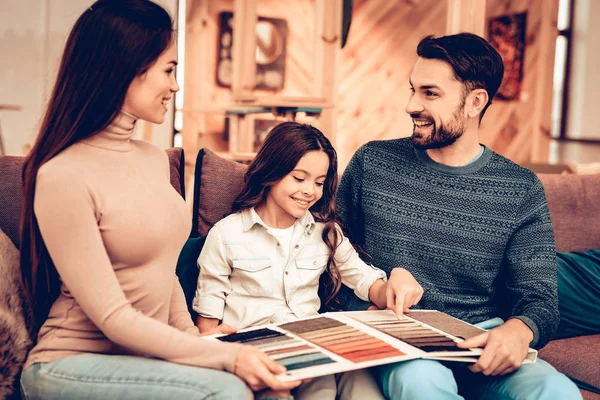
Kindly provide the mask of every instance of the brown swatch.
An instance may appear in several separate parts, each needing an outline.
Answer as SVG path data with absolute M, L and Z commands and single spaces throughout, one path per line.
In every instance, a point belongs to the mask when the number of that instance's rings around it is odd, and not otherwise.
M 365 333 L 353 327 L 332 319 L 325 317 L 320 317 L 313 319 L 294 322 L 281 325 L 281 328 L 285 329 L 319 346 L 352 362 L 358 362 L 376 360 L 386 357 L 401 356 L 405 354 L 381 340 Z
M 435 311 L 429 311 L 425 312 L 421 311 L 411 311 L 410 317 L 448 333 L 456 337 L 467 339 L 484 333 L 485 331 L 472 325 L 441 312 Z

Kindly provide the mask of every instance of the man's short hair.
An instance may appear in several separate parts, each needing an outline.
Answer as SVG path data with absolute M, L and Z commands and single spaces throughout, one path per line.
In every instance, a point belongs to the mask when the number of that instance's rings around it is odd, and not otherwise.
M 430 35 L 421 40 L 417 48 L 417 56 L 428 59 L 437 59 L 447 62 L 453 69 L 456 79 L 463 83 L 465 87 L 465 93 L 475 89 L 483 89 L 487 91 L 489 98 L 480 115 L 480 122 L 488 108 L 502 81 L 504 70 L 503 62 L 500 55 L 485 39 L 470 33 L 462 33 L 436 38 Z

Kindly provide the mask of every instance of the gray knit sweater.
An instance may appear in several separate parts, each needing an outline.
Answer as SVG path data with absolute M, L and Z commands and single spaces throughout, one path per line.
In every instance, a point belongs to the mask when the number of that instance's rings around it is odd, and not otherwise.
M 555 332 L 559 321 L 557 305 L 557 276 L 554 237 L 546 200 L 541 182 L 533 173 L 486 148 L 477 160 L 463 167 L 450 167 L 434 162 L 425 152 L 414 148 L 409 139 L 370 142 L 359 149 L 352 159 L 343 176 L 338 193 L 338 209 L 344 230 L 353 243 L 368 253 L 374 265 L 389 273 L 396 266 L 407 268 L 426 291 L 416 308 L 440 310 L 471 323 L 477 323 L 494 317 L 519 318 L 535 332 L 532 346 L 539 348 L 545 345 Z M 339 293 L 343 308 L 349 310 L 365 309 L 368 305 L 357 298 L 347 289 Z

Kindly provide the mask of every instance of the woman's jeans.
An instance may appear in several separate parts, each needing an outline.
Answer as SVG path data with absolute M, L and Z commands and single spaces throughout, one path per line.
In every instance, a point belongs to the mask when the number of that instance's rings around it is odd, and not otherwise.
M 36 363 L 23 371 L 21 379 L 22 398 L 32 400 L 42 399 L 46 400 L 59 399 L 67 400 L 84 399 L 127 399 L 131 400 L 162 399 L 166 400 L 185 399 L 248 399 L 251 393 L 244 382 L 234 375 L 226 372 L 205 368 L 187 366 L 161 360 L 131 356 L 92 354 L 84 354 L 67 357 L 50 363 Z

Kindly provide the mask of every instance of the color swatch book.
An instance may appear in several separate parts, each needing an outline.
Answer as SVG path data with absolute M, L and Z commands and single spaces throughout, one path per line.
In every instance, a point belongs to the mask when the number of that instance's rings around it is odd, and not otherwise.
M 238 342 L 257 347 L 288 369 L 277 378 L 283 381 L 309 378 L 418 358 L 425 358 L 452 361 L 474 362 L 481 353 L 481 349 L 462 349 L 455 346 L 462 341 L 485 331 L 438 311 L 421 310 L 412 312 L 399 320 L 391 310 L 379 311 L 348 312 L 326 313 L 310 318 L 258 327 L 250 328 L 234 334 L 214 337 L 219 340 L 229 342 Z M 538 353 L 531 349 L 525 362 L 534 362 Z

